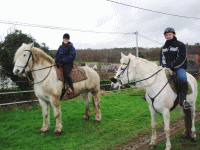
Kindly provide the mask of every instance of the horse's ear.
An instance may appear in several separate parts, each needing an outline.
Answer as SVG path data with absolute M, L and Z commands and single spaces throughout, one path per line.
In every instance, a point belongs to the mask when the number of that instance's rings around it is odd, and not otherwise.
M 124 57 L 125 56 L 121 51 L 121 57 Z

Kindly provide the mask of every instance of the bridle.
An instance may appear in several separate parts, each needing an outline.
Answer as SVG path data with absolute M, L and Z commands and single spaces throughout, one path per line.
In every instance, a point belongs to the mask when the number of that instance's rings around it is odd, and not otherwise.
M 129 70 L 130 59 L 127 64 L 125 63 L 122 64 L 127 66 L 123 69 L 123 70 L 117 77 L 117 78 L 121 78 L 119 77 L 124 74 L 124 73 L 127 68 L 127 72 L 128 84 L 129 82 L 129 75 L 128 68 Z
M 22 73 L 22 74 L 26 73 L 26 67 L 27 67 L 31 57 L 32 55 L 32 62 L 33 60 L 32 68 L 30 70 L 32 69 L 34 65 L 34 61 L 32 51 L 30 50 L 24 50 L 30 52 L 28 59 L 25 65 L 26 66 L 19 66 L 15 65 L 15 66 L 23 68 Z
M 163 67 L 156 72 L 152 75 L 148 77 L 147 78 L 132 82 L 129 82 L 129 73 L 133 71 L 135 70 L 133 70 L 129 72 L 128 72 L 130 61 L 129 59 L 129 62 L 127 64 L 125 63 L 122 64 L 127 66 L 123 69 L 123 71 L 117 76 L 118 80 L 119 78 L 123 79 L 121 78 L 123 77 L 119 77 L 124 74 L 125 70 L 127 70 L 127 74 L 128 82 L 127 84 L 136 83 L 147 80 L 148 79 L 149 79 L 160 72 L 163 68 Z M 113 78 L 111 80 L 112 82 L 115 81 L 114 83 L 116 83 L 117 79 Z M 121 80 L 120 81 L 121 83 Z
M 27 79 L 28 79 L 30 84 L 37 84 L 43 82 L 49 75 L 53 66 L 57 66 L 56 65 L 52 65 L 48 67 L 43 68 L 35 70 L 33 70 L 34 62 L 34 60 L 33 55 L 31 50 L 24 50 L 30 52 L 28 59 L 25 65 L 26 66 L 19 66 L 15 65 L 15 66 L 23 68 L 22 73 L 22 74 L 25 73 L 27 77 Z M 46 68 L 50 68 L 50 69 L 46 77 L 40 81 L 35 83 L 33 83 L 35 82 L 31 80 L 28 75 L 29 72 L 40 71 L 38 70 L 48 69 Z M 32 56 L 32 63 L 33 61 L 31 69 L 30 70 L 26 72 L 26 69 L 28 65 L 31 58 Z

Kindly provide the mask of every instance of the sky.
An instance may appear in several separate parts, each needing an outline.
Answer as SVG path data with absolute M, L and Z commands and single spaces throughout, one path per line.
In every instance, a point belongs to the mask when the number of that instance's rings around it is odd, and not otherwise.
M 62 42 L 63 33 L 69 33 L 71 38 L 70 40 L 76 49 L 102 49 L 130 47 L 136 47 L 136 30 L 138 33 L 138 46 L 146 48 L 156 47 L 160 47 L 164 44 L 165 40 L 163 33 L 166 27 L 173 27 L 176 32 L 177 39 L 186 44 L 194 45 L 196 43 L 200 43 L 200 0 L 143 0 L 112 0 L 119 3 L 115 3 L 111 1 L 103 0 L 58 0 L 54 1 L 40 0 L 29 1 L 25 0 L 5 0 L 1 2 L 0 17 L 0 40 L 2 41 L 6 35 L 15 29 L 22 30 L 23 33 L 31 35 L 38 43 L 44 43 L 52 50 L 56 50 Z M 173 16 L 159 13 L 155 13 L 155 11 L 169 14 L 173 14 Z M 192 17 L 194 18 L 179 17 L 174 15 Z M 46 28 L 41 28 L 41 26 L 46 26 Z M 52 29 L 52 27 L 57 27 L 57 29 Z M 127 5 L 118 4 L 120 3 L 126 4 Z M 24 22 L 27 26 L 23 26 Z M 143 9 L 153 10 L 149 11 Z

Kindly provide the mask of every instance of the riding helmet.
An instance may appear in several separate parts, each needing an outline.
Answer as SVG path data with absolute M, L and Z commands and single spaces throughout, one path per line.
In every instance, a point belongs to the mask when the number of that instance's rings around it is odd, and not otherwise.
M 66 32 L 63 36 L 63 40 L 65 38 L 66 39 L 70 39 L 70 35 L 67 33 Z
M 176 34 L 174 29 L 170 27 L 169 27 L 165 29 L 164 34 L 171 32 L 175 34 Z

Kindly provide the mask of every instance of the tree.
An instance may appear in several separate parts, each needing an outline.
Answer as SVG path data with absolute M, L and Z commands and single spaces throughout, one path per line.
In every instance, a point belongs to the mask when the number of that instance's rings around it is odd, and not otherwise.
M 16 51 L 22 44 L 23 43 L 30 43 L 34 41 L 34 46 L 42 49 L 46 52 L 53 56 L 53 54 L 49 52 L 49 49 L 44 42 L 41 47 L 37 42 L 36 43 L 34 38 L 26 34 L 22 33 L 22 31 L 20 30 L 16 30 L 15 28 L 15 30 L 8 34 L 3 42 L 0 42 L 0 66 L 2 66 L 2 71 L 4 71 L 6 76 L 8 77 L 18 85 L 21 90 L 28 90 L 32 89 L 32 87 L 28 82 L 26 78 L 20 78 L 17 76 L 13 74 L 14 63 L 13 62 L 14 55 Z

